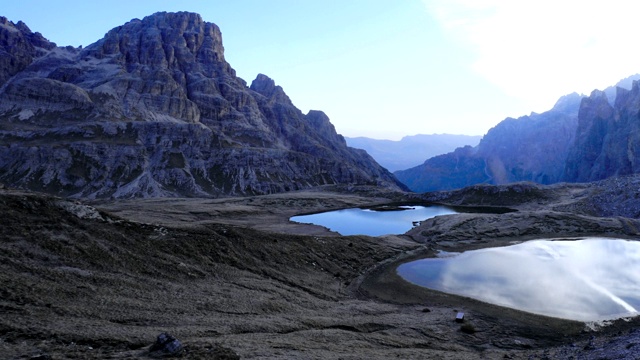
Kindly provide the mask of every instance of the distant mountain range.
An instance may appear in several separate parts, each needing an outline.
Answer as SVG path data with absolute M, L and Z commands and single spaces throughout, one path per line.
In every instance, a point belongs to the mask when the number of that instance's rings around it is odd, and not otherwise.
M 514 119 L 509 117 L 490 130 L 475 146 L 478 138 L 441 135 L 407 137 L 397 142 L 356 138 L 345 141 L 322 111 L 300 112 L 276 82 L 262 73 L 248 86 L 225 60 L 220 29 L 193 13 L 156 13 L 141 20 L 135 19 L 108 32 L 103 38 L 85 48 L 59 47 L 21 22 L 14 23 L 0 16 L 0 184 L 72 197 L 105 198 L 198 196 L 202 197 L 265 194 L 302 189 L 328 184 L 369 185 L 395 190 L 433 191 L 459 188 L 479 183 L 500 184 L 521 181 L 544 183 L 591 181 L 640 172 L 640 84 L 638 75 L 623 80 L 616 86 L 584 96 L 572 93 L 560 99 L 550 111 Z M 376 162 L 374 158 L 391 170 L 422 164 L 393 174 Z
M 394 172 L 398 179 L 414 191 L 421 192 L 455 189 L 480 183 L 499 184 L 522 181 L 531 181 L 543 184 L 562 182 L 582 182 L 600 180 L 612 176 L 636 173 L 640 171 L 640 100 L 639 75 L 634 75 L 603 91 L 595 90 L 588 97 L 574 93 L 561 98 L 551 110 L 540 114 L 533 113 L 516 119 L 507 118 L 490 130 L 474 148 L 470 146 L 459 148 L 450 153 L 434 157 L 413 168 Z
M 349 146 L 367 151 L 377 162 L 390 171 L 396 171 L 411 168 L 423 163 L 426 159 L 455 150 L 456 148 L 468 145 L 475 146 L 479 143 L 481 136 L 456 135 L 444 134 L 434 134 L 428 135 L 418 134 L 420 135 L 406 136 L 398 141 L 373 139 L 365 137 L 344 137 Z
M 108 32 L 104 38 L 84 48 L 58 47 L 22 22 L 14 23 L 0 16 L 0 182 L 10 186 L 42 191 L 65 196 L 96 198 L 114 198 L 176 196 L 218 196 L 264 194 L 301 189 L 327 184 L 372 185 L 398 190 L 407 189 L 364 151 L 350 148 L 322 111 L 314 111 L 304 114 L 294 106 L 281 87 L 266 75 L 258 75 L 249 87 L 225 60 L 220 29 L 193 13 L 156 13 L 141 20 L 135 19 Z

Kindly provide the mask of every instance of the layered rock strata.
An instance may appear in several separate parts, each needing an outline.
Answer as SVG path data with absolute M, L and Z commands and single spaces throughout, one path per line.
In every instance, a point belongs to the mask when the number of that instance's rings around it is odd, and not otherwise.
M 634 75 L 603 91 L 595 90 L 587 97 L 575 93 L 561 98 L 551 110 L 540 114 L 533 113 L 516 119 L 507 118 L 489 131 L 476 147 L 457 148 L 454 152 L 428 159 L 422 165 L 395 173 L 398 178 L 413 190 L 419 192 L 455 189 L 482 183 L 498 185 L 522 181 L 529 181 L 541 184 L 551 184 L 561 182 L 585 182 L 601 180 L 614 176 L 640 173 L 640 126 L 638 122 L 640 111 L 640 75 Z
M 0 63 L 16 64 L 2 68 L 0 75 L 0 181 L 8 185 L 70 196 L 94 198 L 108 197 L 213 196 L 263 194 L 300 189 L 327 184 L 367 184 L 399 189 L 404 187 L 364 152 L 349 148 L 324 113 L 315 110 L 304 115 L 273 80 L 264 75 L 258 75 L 249 88 L 225 60 L 220 29 L 215 24 L 206 22 L 196 13 L 157 13 L 141 20 L 135 19 L 108 32 L 104 38 L 85 48 L 57 47 L 21 23 L 15 24 L 3 18 L 0 22 Z
M 549 184 L 561 181 L 568 153 L 573 143 L 578 120 L 578 111 L 583 96 L 574 93 L 561 98 L 550 111 L 539 114 L 535 113 L 515 119 L 508 118 L 489 130 L 476 147 L 458 148 L 453 152 L 428 159 L 420 166 L 405 170 L 395 172 L 396 176 L 413 190 L 422 192 L 426 191 L 449 190 L 482 183 L 495 184 L 504 184 L 520 181 L 531 181 L 543 184 Z

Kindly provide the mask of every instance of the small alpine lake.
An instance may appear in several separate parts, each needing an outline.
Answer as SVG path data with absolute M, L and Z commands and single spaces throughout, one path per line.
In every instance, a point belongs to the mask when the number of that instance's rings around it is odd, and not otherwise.
M 440 215 L 456 214 L 458 212 L 445 206 L 414 206 L 404 205 L 392 206 L 382 206 L 371 208 L 353 208 L 291 217 L 289 221 L 318 225 L 323 226 L 344 236 L 351 235 L 361 235 L 378 236 L 390 234 L 403 234 L 409 230 L 419 222 Z
M 400 265 L 396 271 L 404 280 L 420 286 L 444 292 L 472 298 L 494 304 L 547 316 L 589 322 L 636 316 L 640 307 L 640 242 L 607 238 L 582 238 L 573 239 L 533 240 L 510 246 L 469 251 L 461 253 L 440 253 L 439 257 L 416 260 Z

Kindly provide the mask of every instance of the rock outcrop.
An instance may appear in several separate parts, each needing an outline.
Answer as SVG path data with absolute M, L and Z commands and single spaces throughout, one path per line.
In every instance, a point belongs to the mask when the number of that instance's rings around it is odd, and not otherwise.
M 618 87 L 614 104 L 610 104 L 605 93 L 601 91 L 595 91 L 582 102 L 575 144 L 570 152 L 565 171 L 565 180 L 572 182 L 586 182 L 599 180 L 614 176 L 633 174 L 640 172 L 640 123 L 638 122 L 640 114 L 640 86 L 639 82 L 634 82 L 631 91 Z
M 637 82 L 640 75 L 635 75 L 620 81 L 616 86 L 600 91 L 596 90 L 588 97 L 574 93 L 560 98 L 551 110 L 540 114 L 533 113 L 516 119 L 507 118 L 489 131 L 475 148 L 460 148 L 451 153 L 429 159 L 423 165 L 395 173 L 398 178 L 413 190 L 419 192 L 456 189 L 481 183 L 499 185 L 522 181 L 529 181 L 541 184 L 551 184 L 561 182 L 584 182 L 600 180 L 613 176 L 632 174 L 640 172 L 640 126 L 637 121 L 640 111 L 640 89 Z
M 328 184 L 368 184 L 400 189 L 404 186 L 364 152 L 349 148 L 323 112 L 315 111 L 304 114 L 294 106 L 281 87 L 265 75 L 258 75 L 249 88 L 225 60 L 220 29 L 214 24 L 203 21 L 197 13 L 157 13 L 141 20 L 135 19 L 108 32 L 104 38 L 85 48 L 57 47 L 23 25 L 0 19 L 0 64 L 10 63 L 16 66 L 3 66 L 0 77 L 0 181 L 8 185 L 75 197 L 206 196 L 262 194 L 293 190 Z
M 522 181 L 532 181 L 544 184 L 550 184 L 561 180 L 567 155 L 575 134 L 580 103 L 582 96 L 574 93 L 561 98 L 551 110 L 540 114 L 535 113 L 515 119 L 507 118 L 490 130 L 475 148 L 467 147 L 458 149 L 451 153 L 429 159 L 420 166 L 402 171 L 395 172 L 396 176 L 413 190 L 418 192 L 455 189 L 480 183 L 501 184 Z
M 0 16 L 0 87 L 11 77 L 22 70 L 32 63 L 34 59 L 45 54 L 48 51 L 54 48 L 57 45 L 48 41 L 39 33 L 33 33 L 26 24 L 20 21 L 16 24 L 14 24 L 4 17 Z

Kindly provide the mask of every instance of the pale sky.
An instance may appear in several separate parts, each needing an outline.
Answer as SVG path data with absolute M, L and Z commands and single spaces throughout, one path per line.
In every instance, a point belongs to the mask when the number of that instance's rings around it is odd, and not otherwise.
M 627 0 L 594 1 L 590 0 L 296 0 L 114 0 L 97 2 L 82 0 L 0 0 L 0 15 L 14 22 L 20 20 L 60 46 L 86 46 L 102 38 L 107 31 L 134 18 L 141 18 L 158 11 L 188 11 L 200 13 L 205 21 L 216 23 L 222 30 L 226 60 L 249 85 L 258 73 L 266 74 L 285 90 L 295 105 L 305 113 L 311 109 L 325 111 L 340 134 L 396 140 L 406 135 L 441 133 L 482 135 L 506 117 L 516 117 L 549 110 L 560 96 L 573 92 L 589 94 L 593 89 L 602 89 L 640 71 L 640 48 L 637 44 L 637 16 L 640 12 L 640 3 Z

